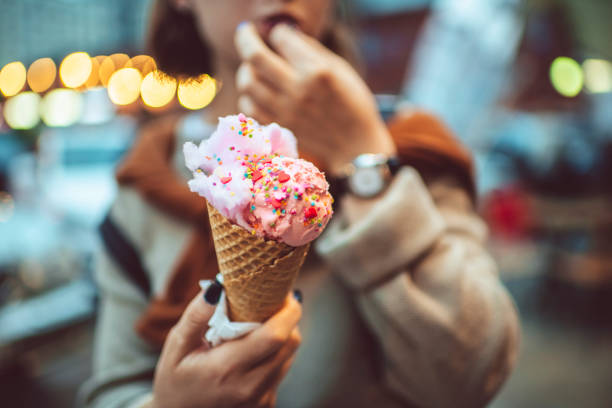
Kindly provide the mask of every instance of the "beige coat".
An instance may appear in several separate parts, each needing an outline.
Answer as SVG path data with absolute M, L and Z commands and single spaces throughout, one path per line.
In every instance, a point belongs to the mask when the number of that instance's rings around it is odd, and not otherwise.
M 424 181 L 420 174 L 410 167 L 403 167 L 383 195 L 366 203 L 347 198 L 324 234 L 316 243 L 296 284 L 304 292 L 304 316 L 300 325 L 304 339 L 293 367 L 279 389 L 278 407 L 391 407 L 410 406 L 441 407 L 476 407 L 486 405 L 511 371 L 517 353 L 519 328 L 515 307 L 499 280 L 495 264 L 485 249 L 486 227 L 475 212 L 468 194 L 452 177 Z M 79 396 L 79 405 L 91 407 L 140 407 L 150 399 L 152 377 L 158 354 L 134 332 L 133 325 L 147 307 L 147 300 L 124 276 L 112 260 L 103 253 L 98 258 L 97 278 L 101 291 L 100 315 L 97 323 L 93 375 L 83 387 Z M 166 285 L 169 273 L 190 236 L 191 228 L 158 210 L 129 188 L 121 188 L 112 210 L 114 219 L 140 252 L 155 294 L 161 293 Z M 173 159 L 177 170 L 187 178 L 179 148 Z M 179 131 L 178 145 L 190 138 L 188 131 Z

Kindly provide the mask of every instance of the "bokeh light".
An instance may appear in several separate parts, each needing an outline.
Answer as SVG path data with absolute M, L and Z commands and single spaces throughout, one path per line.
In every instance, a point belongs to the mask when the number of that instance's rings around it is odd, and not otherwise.
M 153 71 L 146 75 L 141 84 L 141 96 L 143 101 L 147 106 L 155 108 L 162 107 L 168 104 L 173 98 L 176 92 L 177 84 L 176 80 L 173 78 L 163 74 L 158 71 Z
M 100 82 L 103 86 L 107 86 L 109 80 L 111 76 L 115 71 L 115 67 L 113 61 L 110 57 L 106 57 L 100 64 L 99 71 L 99 78 Z
M 126 65 L 130 58 L 127 54 L 120 53 L 116 53 L 103 59 L 100 63 L 99 74 L 100 83 L 104 86 L 108 86 L 109 81 L 114 72 L 122 68 Z
M 118 105 L 127 105 L 132 103 L 137 100 L 140 94 L 140 88 L 142 77 L 139 71 L 134 68 L 122 68 L 114 73 L 110 78 L 108 84 L 108 95 L 112 102 Z
M 9 193 L 0 190 L 0 223 L 8 221 L 12 217 L 14 210 L 14 201 L 12 197 Z
M 147 55 L 139 55 L 130 59 L 125 65 L 126 68 L 134 68 L 140 71 L 140 72 L 143 77 L 147 75 L 153 71 L 157 69 L 156 64 L 153 58 Z
M 41 98 L 36 92 L 23 92 L 7 100 L 4 107 L 3 114 L 7 124 L 14 129 L 30 129 L 36 126 L 40 122 L 39 107 Z
M 28 69 L 27 74 L 27 83 L 32 91 L 40 93 L 44 92 L 52 86 L 56 78 L 57 72 L 56 64 L 54 62 L 51 58 L 40 58 L 33 62 Z
M 93 57 L 92 59 L 91 57 L 92 68 L 89 76 L 84 85 L 85 88 L 92 88 L 98 85 L 99 81 L 99 77 L 100 59 L 97 57 Z
M 193 110 L 201 109 L 208 105 L 213 100 L 216 95 L 217 87 L 216 81 L 210 76 L 205 74 L 198 78 L 179 83 L 177 94 L 179 102 L 185 108 Z
M 77 122 L 81 116 L 83 107 L 82 95 L 78 92 L 71 89 L 59 88 L 47 93 L 41 102 L 40 110 L 40 114 L 44 123 L 49 126 L 54 127 L 58 127 L 69 126 Z
M 90 76 L 92 68 L 92 61 L 88 54 L 84 52 L 74 52 L 65 57 L 60 66 L 59 72 L 61 80 L 66 87 L 72 88 L 76 88 L 84 84 Z
M 4 66 L 0 72 L 0 91 L 5 97 L 10 97 L 20 92 L 23 88 L 26 82 L 26 69 L 22 62 L 12 62 Z
M 583 73 L 580 65 L 574 60 L 568 57 L 558 57 L 552 62 L 550 69 L 550 80 L 556 91 L 562 95 L 568 97 L 575 97 L 582 89 L 584 81 Z
M 600 59 L 588 59 L 583 62 L 582 68 L 583 67 L 585 86 L 588 91 L 592 93 L 606 93 L 612 91 L 612 62 Z

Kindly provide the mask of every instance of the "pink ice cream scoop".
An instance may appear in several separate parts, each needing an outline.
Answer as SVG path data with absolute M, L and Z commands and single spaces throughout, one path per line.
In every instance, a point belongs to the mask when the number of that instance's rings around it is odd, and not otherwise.
M 254 120 L 241 114 L 220 118 L 217 130 L 198 146 L 188 142 L 183 146 L 187 167 L 193 172 L 194 178 L 189 181 L 190 189 L 204 197 L 226 218 L 262 238 L 279 241 L 295 247 L 301 246 L 317 238 L 331 219 L 333 199 L 328 191 L 329 186 L 323 174 L 310 162 L 297 158 L 296 140 L 291 132 L 275 124 L 261 126 Z

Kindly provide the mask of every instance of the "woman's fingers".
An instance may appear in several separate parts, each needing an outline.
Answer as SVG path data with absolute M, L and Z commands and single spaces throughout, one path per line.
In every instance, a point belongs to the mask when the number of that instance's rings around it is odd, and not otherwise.
M 243 63 L 239 68 L 236 75 L 236 85 L 240 94 L 249 96 L 255 106 L 248 106 L 251 108 L 263 107 L 269 113 L 275 113 L 279 111 L 279 106 L 283 94 L 281 94 L 267 84 L 266 82 L 262 81 L 249 63 Z M 249 115 L 247 111 L 242 110 L 245 114 Z
M 257 365 L 253 366 L 250 372 L 255 379 L 260 379 L 262 382 L 272 378 L 276 378 L 276 374 L 278 374 L 285 363 L 293 357 L 301 342 L 301 335 L 298 328 L 296 327 L 280 349 L 275 353 L 264 360 L 257 363 Z
M 292 296 L 288 296 L 284 307 L 261 326 L 243 338 L 225 343 L 218 347 L 212 349 L 212 352 L 224 350 L 224 355 L 227 355 L 227 363 L 233 366 L 241 366 L 245 371 L 257 365 L 280 350 L 287 342 L 301 317 L 301 306 Z
M 166 355 L 164 360 L 171 364 L 176 365 L 188 354 L 192 351 L 202 346 L 203 342 L 203 335 L 208 326 L 208 322 L 216 308 L 203 300 L 203 292 L 200 292 L 190 303 L 185 310 L 179 321 L 171 330 L 164 345 L 163 353 Z
M 329 51 L 316 41 L 311 39 L 305 34 L 285 24 L 279 24 L 274 27 L 270 34 L 270 42 L 278 53 L 288 61 L 291 66 L 301 71 L 309 71 L 320 64 L 322 58 Z
M 301 336 L 297 327 L 295 328 L 290 337 L 280 350 L 266 360 L 262 362 L 247 373 L 247 382 L 251 383 L 254 388 L 252 392 L 256 396 L 264 395 L 267 393 L 276 389 L 288 371 L 294 361 L 295 353 L 301 342 Z
M 235 43 L 238 53 L 242 60 L 248 62 L 259 75 L 271 85 L 277 87 L 282 90 L 286 89 L 287 84 L 289 84 L 294 76 L 291 67 L 280 57 L 271 50 L 263 41 L 251 23 L 248 23 L 238 28 L 235 35 Z

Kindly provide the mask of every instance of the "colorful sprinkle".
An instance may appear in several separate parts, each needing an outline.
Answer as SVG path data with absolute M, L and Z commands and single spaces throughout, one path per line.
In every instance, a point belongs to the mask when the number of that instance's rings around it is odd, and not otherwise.
M 311 207 L 310 206 L 307 210 L 306 208 L 304 215 L 306 219 L 311 219 L 317 216 L 317 212 L 315 208 Z
M 222 184 L 226 184 L 230 182 L 232 179 L 232 177 L 230 176 L 224 176 L 226 177 L 222 177 L 220 180 Z
M 285 172 L 281 172 L 278 176 L 278 180 L 280 183 L 284 183 L 290 180 L 290 176 L 286 173 Z

